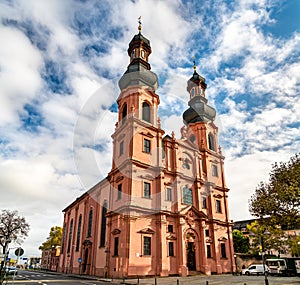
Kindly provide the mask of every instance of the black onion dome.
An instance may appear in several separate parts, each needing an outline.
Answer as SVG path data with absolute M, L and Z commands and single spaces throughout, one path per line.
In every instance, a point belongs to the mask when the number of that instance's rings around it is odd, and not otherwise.
M 195 70 L 192 77 L 188 80 L 187 85 L 187 90 L 189 93 L 191 89 L 196 86 L 200 86 L 201 85 L 204 89 L 205 90 L 207 86 L 207 84 L 205 82 L 205 78 L 200 75 L 195 71 L 197 70 Z

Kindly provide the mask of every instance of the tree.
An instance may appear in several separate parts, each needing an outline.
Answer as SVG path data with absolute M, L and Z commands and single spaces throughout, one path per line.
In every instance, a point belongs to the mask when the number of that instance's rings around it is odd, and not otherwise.
M 0 244 L 2 247 L 2 251 L 4 254 L 7 252 L 7 248 L 10 242 L 12 242 L 21 243 L 26 236 L 27 238 L 30 227 L 28 223 L 26 221 L 24 217 L 18 216 L 18 212 L 16 211 L 2 210 L 2 212 L 0 216 Z
M 51 227 L 49 235 L 46 241 L 42 243 L 42 245 L 38 248 L 41 250 L 47 250 L 57 246 L 61 245 L 62 239 L 62 234 L 63 230 L 62 227 L 56 226 L 52 227 Z
M 300 155 L 296 154 L 295 156 L 291 157 L 289 161 L 285 163 L 283 162 L 274 164 L 270 173 L 269 183 L 265 183 L 261 182 L 256 189 L 254 195 L 251 196 L 249 207 L 250 213 L 255 216 L 261 218 L 268 218 L 268 223 L 275 225 L 282 225 L 288 228 L 295 228 L 300 225 Z
M 269 252 L 273 250 L 280 252 L 278 253 L 285 251 L 287 247 L 287 239 L 284 235 L 284 232 L 277 226 L 274 227 L 270 225 L 266 227 L 266 221 L 261 220 L 255 221 L 248 225 L 247 226 L 247 231 L 252 234 L 250 250 L 252 253 L 257 254 L 262 251 Z M 268 234 L 265 234 L 267 230 Z
M 233 240 L 234 252 L 237 253 L 247 253 L 249 250 L 250 245 L 249 241 L 249 237 L 245 236 L 244 236 L 242 232 L 238 230 L 233 230 L 232 234 L 233 236 Z

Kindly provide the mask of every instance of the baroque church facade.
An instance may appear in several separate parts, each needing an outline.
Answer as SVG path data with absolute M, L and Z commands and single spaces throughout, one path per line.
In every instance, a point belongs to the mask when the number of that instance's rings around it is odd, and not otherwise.
M 228 189 L 226 185 L 224 173 L 224 157 L 218 144 L 218 129 L 214 123 L 216 111 L 207 104 L 205 79 L 197 73 L 195 65 L 193 74 L 186 84 L 189 95 L 188 108 L 183 114 L 184 125 L 181 129 L 181 139 L 176 139 L 174 133 L 167 135 L 161 127 L 158 112 L 160 100 L 156 91 L 158 87 L 158 79 L 156 74 L 152 72 L 148 59 L 151 52 L 150 41 L 142 35 L 139 25 L 139 33 L 135 35 L 129 44 L 128 53 L 130 61 L 126 71 L 119 81 L 120 93 L 117 100 L 118 108 L 118 120 L 113 136 L 113 150 L 112 167 L 106 178 L 101 181 L 64 209 L 63 239 L 58 270 L 62 272 L 93 275 L 118 278 L 140 276 L 164 276 L 175 275 L 186 276 L 195 271 L 209 275 L 213 273 L 222 274 L 236 271 L 233 253 L 232 228 L 233 224 L 229 218 L 228 207 Z

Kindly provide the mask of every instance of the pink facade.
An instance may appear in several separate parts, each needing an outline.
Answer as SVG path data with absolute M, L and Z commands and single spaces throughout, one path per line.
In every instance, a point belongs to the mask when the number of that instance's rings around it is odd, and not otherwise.
M 184 125 L 181 129 L 181 139 L 176 139 L 173 134 L 167 136 L 161 128 L 158 115 L 159 97 L 155 92 L 158 86 L 156 74 L 150 71 L 148 60 L 151 51 L 150 42 L 139 32 L 130 42 L 128 50 L 130 64 L 119 82 L 121 92 L 117 100 L 119 111 L 119 117 L 113 137 L 113 159 L 112 168 L 107 177 L 77 199 L 64 210 L 64 235 L 59 267 L 59 271 L 119 278 L 133 276 L 160 276 L 177 275 L 186 276 L 195 270 L 204 274 L 219 273 L 235 272 L 232 238 L 232 223 L 229 219 L 227 199 L 229 190 L 226 186 L 223 167 L 224 159 L 218 144 L 218 128 L 214 125 L 215 110 L 207 104 L 205 79 L 196 72 L 196 66 L 187 87 L 189 99 L 188 103 L 189 107 L 183 114 Z

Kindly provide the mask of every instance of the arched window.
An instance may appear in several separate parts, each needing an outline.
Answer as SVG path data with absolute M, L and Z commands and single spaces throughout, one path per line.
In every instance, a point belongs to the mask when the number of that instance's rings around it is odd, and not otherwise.
M 76 246 L 76 251 L 78 251 L 80 246 L 80 242 L 81 230 L 82 219 L 82 215 L 80 214 L 78 221 L 77 235 Z
M 215 143 L 213 134 L 210 133 L 208 136 L 209 149 L 210 149 L 215 151 Z
M 143 102 L 142 107 L 142 120 L 149 122 L 150 122 L 150 106 L 147 102 Z
M 89 213 L 88 226 L 88 228 L 87 237 L 91 237 L 92 233 L 92 226 L 93 214 L 93 210 L 91 209 Z
M 124 104 L 121 115 L 122 115 L 122 124 L 126 121 L 127 113 L 127 104 Z
M 73 225 L 73 218 L 70 223 L 69 234 L 68 245 L 67 252 L 69 253 L 70 251 L 72 239 Z
M 105 245 L 106 229 L 106 218 L 107 208 L 107 204 L 108 203 L 104 202 L 102 209 L 101 227 L 100 243 L 100 247 L 104 247 Z

